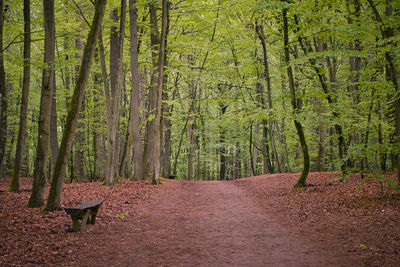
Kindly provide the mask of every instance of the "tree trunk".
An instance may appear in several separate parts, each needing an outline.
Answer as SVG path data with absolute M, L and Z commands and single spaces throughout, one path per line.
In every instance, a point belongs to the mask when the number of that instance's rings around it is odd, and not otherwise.
M 51 106 L 52 98 L 52 90 L 54 75 L 53 66 L 55 58 L 55 30 L 54 7 L 54 0 L 43 0 L 44 14 L 45 36 L 45 43 L 44 60 L 45 68 L 43 69 L 42 88 L 40 104 L 37 150 L 34 171 L 34 177 L 32 191 L 28 204 L 29 207 L 40 207 L 44 205 L 44 191 L 46 183 L 48 158 L 49 139 Z
M 194 116 L 194 111 L 191 104 L 190 103 L 191 108 L 190 106 L 188 117 L 189 115 L 188 130 L 189 147 L 188 162 L 188 168 L 187 173 L 188 171 L 187 178 L 188 180 L 192 180 L 193 168 L 194 144 L 194 121 L 193 114 Z M 194 101 L 193 97 L 192 100 L 193 101 Z
M 168 85 L 168 72 L 163 71 L 163 76 L 162 109 L 162 113 L 160 125 L 161 142 L 162 146 L 161 151 L 161 173 L 162 177 L 167 177 L 169 176 L 171 156 L 171 139 L 170 141 L 171 133 L 171 122 L 169 117 L 171 114 L 169 105 L 164 102 L 168 100 L 168 91 L 167 93 Z M 171 3 L 167 1 L 166 27 L 165 48 L 164 68 L 166 69 L 168 66 L 168 49 L 167 51 L 168 43 L 168 39 L 170 20 L 169 11 Z M 175 90 L 172 97 L 174 98 Z
M 157 60 L 158 52 L 159 52 L 158 47 L 160 43 L 157 22 L 157 10 L 155 6 L 151 3 L 149 6 L 150 18 L 150 34 L 152 54 L 152 65 L 150 84 L 148 98 L 148 115 L 151 119 L 147 122 L 146 129 L 144 156 L 145 172 L 145 177 L 152 177 L 154 170 L 154 147 L 155 141 L 154 132 L 156 114 L 157 102 L 157 73 L 159 65 Z
M 225 130 L 222 125 L 219 128 L 219 151 L 220 161 L 219 176 L 219 180 L 225 180 L 226 178 L 226 159 L 225 152 L 226 154 L 225 145 Z M 220 113 L 220 120 L 221 120 L 228 106 L 220 101 L 219 107 Z M 221 92 L 221 87 L 220 90 Z
M 159 184 L 160 174 L 160 161 L 161 149 L 160 126 L 161 117 L 162 99 L 163 79 L 165 55 L 166 46 L 167 22 L 167 17 L 168 9 L 167 0 L 162 0 L 162 29 L 161 33 L 160 46 L 158 60 L 158 82 L 157 86 L 155 106 L 156 110 L 154 125 L 154 143 L 153 147 L 154 165 L 154 169 L 152 177 L 152 184 Z
M 0 0 L 0 180 L 4 179 L 5 175 L 4 170 L 4 162 L 6 150 L 7 136 L 7 96 L 6 81 L 4 65 L 3 37 L 4 15 L 4 0 Z
M 294 187 L 299 188 L 306 186 L 306 181 L 308 174 L 310 166 L 310 161 L 307 144 L 306 142 L 302 125 L 296 118 L 296 114 L 298 114 L 300 110 L 298 104 L 296 93 L 296 89 L 294 85 L 294 82 L 292 68 L 290 64 L 289 46 L 288 29 L 287 8 L 283 8 L 283 19 L 284 41 L 284 55 L 288 78 L 289 82 L 289 86 L 292 106 L 295 117 L 294 122 L 298 135 L 302 149 L 303 155 L 303 169 L 300 177 Z
M 84 50 L 83 57 L 78 78 L 71 101 L 70 108 L 67 115 L 66 122 L 59 153 L 57 159 L 47 203 L 46 209 L 53 210 L 60 208 L 60 203 L 61 193 L 64 181 L 65 169 L 70 152 L 75 129 L 77 125 L 77 121 L 81 104 L 82 104 L 86 85 L 88 81 L 89 74 L 91 67 L 96 46 L 97 39 L 98 39 L 103 18 L 107 0 L 96 0 L 95 11 L 92 26 L 88 35 L 87 42 Z
M 122 73 L 123 45 L 125 26 L 125 18 L 126 0 L 121 0 L 121 7 L 120 28 L 118 33 L 116 25 L 111 26 L 110 49 L 110 67 L 111 89 L 111 93 L 110 97 L 111 101 L 111 123 L 108 124 L 110 128 L 108 132 L 109 136 L 107 159 L 106 176 L 105 180 L 107 185 L 112 185 L 117 175 L 118 159 L 118 135 L 121 100 L 122 96 Z M 117 10 L 115 8 L 111 14 L 111 18 L 115 24 L 118 20 Z
M 51 160 L 50 173 L 52 174 L 54 170 L 54 168 L 55 162 L 58 154 L 59 146 L 58 148 L 57 127 L 57 118 L 56 97 L 56 83 L 55 72 L 53 69 L 53 80 L 51 105 L 50 126 L 50 140 L 51 156 Z
M 275 139 L 273 135 L 273 125 L 274 123 L 272 118 L 273 116 L 272 109 L 273 111 L 272 96 L 271 81 L 269 71 L 269 67 L 267 51 L 265 37 L 263 29 L 263 24 L 258 24 L 258 21 L 256 24 L 256 29 L 257 33 L 262 45 L 263 51 L 263 56 L 264 74 L 263 76 L 266 82 L 267 86 L 267 94 L 269 114 L 268 125 L 268 131 L 271 147 L 272 153 L 277 166 L 278 172 L 281 173 L 282 169 L 277 152 L 275 143 Z M 261 102 L 263 109 L 266 109 L 266 106 L 263 87 L 260 87 L 260 92 Z M 272 174 L 273 170 L 270 166 L 269 172 Z M 267 127 L 264 122 L 264 128 Z M 266 129 L 263 130 L 266 131 Z
M 140 130 L 140 115 L 139 111 L 140 101 L 139 97 L 140 95 L 140 80 L 138 66 L 138 47 L 137 24 L 138 12 L 136 6 L 136 0 L 129 0 L 129 4 L 130 24 L 130 40 L 131 44 L 130 49 L 130 54 L 131 56 L 130 61 L 132 81 L 131 94 L 130 112 L 129 125 L 129 142 L 133 142 L 134 164 L 134 173 L 135 179 L 140 180 L 144 178 L 143 160 L 142 143 L 142 138 Z
M 285 155 L 281 154 L 282 158 L 281 161 L 282 165 L 284 165 L 283 163 L 286 158 L 286 162 L 287 168 L 286 166 L 285 171 L 290 173 L 291 171 L 289 156 L 287 143 L 286 140 L 286 135 L 285 130 L 286 132 L 285 122 L 285 118 L 282 118 L 280 130 L 281 130 L 281 143 L 284 147 L 285 151 Z M 285 76 L 282 72 L 281 75 L 281 83 L 282 95 L 286 95 L 286 81 Z M 286 110 L 287 109 L 286 105 L 285 98 L 282 98 L 282 106 L 283 110 Z
M 194 152 L 195 142 L 194 138 L 195 124 L 195 113 L 194 108 L 195 110 L 196 94 L 196 90 L 193 79 L 191 80 L 189 84 L 189 97 L 188 120 L 188 127 L 187 125 L 188 131 L 189 146 L 188 163 L 187 178 L 188 180 L 192 180 L 193 170 L 193 162 Z M 192 58 L 193 57 L 189 56 L 189 62 L 192 62 Z
M 84 126 L 81 122 L 78 121 L 77 131 L 75 135 L 75 140 L 73 145 L 74 149 L 74 171 L 75 177 L 77 182 L 83 182 L 83 178 L 85 177 L 84 164 L 84 154 L 83 152 L 85 144 L 84 143 L 84 134 L 83 130 Z M 75 42 L 75 47 L 77 51 L 75 55 L 75 59 L 77 59 L 77 63 L 75 66 L 75 83 L 77 79 L 79 74 L 79 69 L 80 65 L 78 64 L 82 61 L 81 52 L 83 50 L 85 45 L 81 37 L 76 37 Z M 83 103 L 80 109 L 80 115 L 77 117 L 81 117 L 84 113 L 85 108 Z
M 166 108 L 164 114 L 165 118 L 164 119 L 164 157 L 163 161 L 162 172 L 164 177 L 168 177 L 171 173 L 171 141 L 172 127 L 171 120 L 168 118 L 171 116 L 173 109 L 173 105 L 169 106 L 166 103 Z M 172 100 L 174 100 L 177 91 L 175 90 L 173 93 Z
M 24 150 L 25 144 L 26 131 L 27 121 L 28 101 L 29 97 L 30 77 L 30 68 L 31 48 L 30 44 L 31 38 L 30 27 L 30 0 L 24 0 L 24 50 L 23 54 L 24 59 L 23 78 L 22 94 L 21 98 L 20 115 L 19 128 L 16 151 L 11 183 L 8 191 L 13 192 L 19 192 L 19 182 L 20 172 L 22 160 L 22 155 Z M 0 49 L 2 52 L 2 40 L 0 36 Z M 2 6 L 0 3 L 0 8 L 2 11 Z M 0 26 L 2 29 L 2 24 Z M 0 67 L 2 64 L 0 62 Z M 1 66 L 0 71 L 1 73 Z
M 257 163 L 258 155 L 257 150 L 258 152 L 257 145 L 257 137 L 259 134 L 260 128 L 260 124 L 261 123 L 257 122 L 254 127 L 254 130 L 255 134 L 253 134 L 253 126 L 251 126 L 250 131 L 250 162 L 251 164 L 250 175 L 253 176 L 257 175 Z

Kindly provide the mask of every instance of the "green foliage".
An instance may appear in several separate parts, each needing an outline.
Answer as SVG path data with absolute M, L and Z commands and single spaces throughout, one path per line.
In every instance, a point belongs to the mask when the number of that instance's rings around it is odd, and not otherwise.
M 399 150 L 394 137 L 393 105 L 394 87 L 386 78 L 385 53 L 393 53 L 396 70 L 400 68 L 399 26 L 398 12 L 390 16 L 383 16 L 384 24 L 396 29 L 394 37 L 382 39 L 379 25 L 366 3 L 356 15 L 354 3 L 342 0 L 326 1 L 271 1 L 261 0 L 241 1 L 193 0 L 183 1 L 172 0 L 170 14 L 170 27 L 167 46 L 168 56 L 168 79 L 165 86 L 163 103 L 169 106 L 171 113 L 163 115 L 163 119 L 171 121 L 171 166 L 177 154 L 177 178 L 187 177 L 190 148 L 187 119 L 194 130 L 193 165 L 200 179 L 218 179 L 221 154 L 226 157 L 227 170 L 229 174 L 240 165 L 240 176 L 250 175 L 250 142 L 257 144 L 256 174 L 263 172 L 263 142 L 271 144 L 271 140 L 263 138 L 262 123 L 272 120 L 272 131 L 277 153 L 286 171 L 299 171 L 303 162 L 299 154 L 301 150 L 293 123 L 294 117 L 302 123 L 310 152 L 313 170 L 338 170 L 343 163 L 351 163 L 353 170 L 373 170 L 395 168 L 388 158 Z M 84 20 L 91 21 L 93 4 L 88 0 L 82 0 L 79 11 L 72 1 L 56 1 L 56 34 L 57 38 L 56 65 L 58 135 L 60 139 L 75 79 L 76 68 L 83 50 L 75 45 L 80 38 L 87 35 L 89 27 Z M 104 160 L 100 157 L 106 155 L 107 118 L 103 76 L 99 56 L 96 54 L 77 131 L 84 138 L 72 151 L 83 151 L 83 163 L 87 176 L 101 178 L 104 173 Z M 130 91 L 131 84 L 138 82 L 142 89 L 141 124 L 142 135 L 148 134 L 146 125 L 154 119 L 148 108 L 148 90 L 153 69 L 149 33 L 148 1 L 137 0 L 140 48 L 139 55 L 140 82 L 130 78 L 129 27 L 127 22 L 123 59 L 125 90 L 121 104 L 123 108 L 120 119 L 119 140 L 122 144 L 128 127 Z M 8 82 L 14 86 L 10 94 L 8 154 L 13 159 L 19 114 L 19 101 L 21 92 L 22 54 L 22 0 L 10 1 L 10 10 L 6 16 L 4 33 L 5 65 Z M 32 63 L 26 147 L 31 171 L 35 152 L 43 60 L 43 22 L 42 1 L 34 0 L 32 4 Z M 302 111 L 293 115 L 287 86 L 286 67 L 283 61 L 282 11 L 288 8 L 291 61 Z M 266 98 L 267 82 L 264 78 L 263 51 L 255 30 L 256 19 L 263 25 L 267 46 L 271 92 L 272 109 L 261 106 L 258 86 L 263 86 Z M 105 15 L 102 35 L 105 52 L 106 69 L 109 74 L 110 34 L 111 19 Z M 338 155 L 338 136 L 334 129 L 335 125 L 341 125 L 346 146 L 345 155 L 340 159 Z M 327 81 L 328 93 L 323 91 L 311 61 L 320 68 Z M 111 0 L 107 8 L 107 15 L 114 8 L 119 8 L 120 1 Z M 66 174 L 71 177 L 76 166 L 74 154 Z M 312 51 L 304 53 L 298 39 L 303 39 Z M 385 1 L 376 1 L 379 12 L 384 15 Z M 357 59 L 360 65 L 358 70 L 349 68 Z M 393 9 L 400 7 L 398 1 L 392 1 Z M 328 104 L 327 95 L 334 100 Z
M 125 212 L 116 215 L 115 218 L 122 219 L 129 214 L 128 213 L 127 211 L 123 211 Z

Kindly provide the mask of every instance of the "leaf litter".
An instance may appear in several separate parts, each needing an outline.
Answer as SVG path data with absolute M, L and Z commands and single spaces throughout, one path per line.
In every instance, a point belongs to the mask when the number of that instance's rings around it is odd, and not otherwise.
M 363 180 L 358 173 L 350 176 L 344 184 L 336 180 L 338 173 L 314 173 L 309 175 L 308 182 L 313 185 L 300 190 L 292 188 L 298 177 L 299 173 L 264 175 L 239 179 L 231 182 L 252 196 L 282 224 L 289 227 L 302 238 L 311 241 L 323 251 L 362 265 L 375 266 L 398 266 L 400 262 L 400 197 L 386 185 L 374 180 Z M 67 262 L 73 262 L 78 256 L 81 248 L 97 244 L 87 244 L 87 237 L 103 231 L 112 234 L 119 225 L 136 220 L 135 216 L 141 208 L 143 203 L 151 201 L 163 187 L 149 186 L 149 181 L 135 181 L 123 180 L 118 184 L 108 187 L 100 182 L 65 184 L 62 197 L 62 207 L 73 206 L 84 200 L 95 199 L 106 199 L 100 208 L 95 226 L 89 226 L 86 233 L 73 233 L 71 219 L 63 210 L 52 212 L 42 212 L 40 208 L 34 209 L 25 207 L 29 198 L 32 178 L 20 178 L 22 193 L 0 193 L 0 265 L 12 266 L 58 265 Z M 0 190 L 7 190 L 10 179 L 0 182 Z M 176 190 L 185 190 L 185 187 L 177 184 Z M 394 178 L 396 173 L 388 173 L 389 177 Z M 192 212 L 191 207 L 187 211 Z

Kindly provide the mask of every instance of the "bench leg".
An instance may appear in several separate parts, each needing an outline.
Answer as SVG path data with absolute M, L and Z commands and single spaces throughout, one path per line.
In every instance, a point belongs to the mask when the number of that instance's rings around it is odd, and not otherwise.
M 78 219 L 79 219 L 78 216 L 75 216 L 71 215 L 72 220 L 73 224 L 73 231 L 75 232 L 79 232 L 80 229 L 80 225 Z
M 88 219 L 88 223 L 91 224 L 95 224 L 95 221 L 98 210 L 98 207 L 94 209 L 92 209 L 91 213 L 91 217 L 90 222 Z
M 86 210 L 82 217 L 82 218 L 79 231 L 81 232 L 85 232 L 86 231 L 86 227 L 90 213 L 90 210 Z

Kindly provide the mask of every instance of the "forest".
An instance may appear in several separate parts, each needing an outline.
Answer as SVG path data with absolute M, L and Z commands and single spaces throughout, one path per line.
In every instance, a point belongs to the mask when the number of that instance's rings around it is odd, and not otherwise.
M 0 123 L 0 176 L 13 175 L 9 191 L 18 191 L 18 176 L 34 176 L 31 206 L 43 205 L 43 186 L 52 181 L 53 198 L 58 199 L 64 181 L 102 180 L 110 186 L 121 178 L 143 179 L 150 178 L 157 184 L 160 177 L 194 180 L 225 180 L 255 175 L 302 171 L 296 186 L 305 186 L 308 171 L 341 171 L 344 181 L 350 172 L 382 172 L 399 169 L 400 104 L 398 75 L 399 63 L 399 2 L 374 0 L 296 1 L 128 1 L 81 1 L 15 1 L 1 1 L 0 64 L 1 116 Z
M 199 241 L 188 233 L 207 236 L 201 229 L 206 224 L 210 233 L 220 232 L 222 228 L 235 233 L 249 227 L 255 231 L 251 238 L 207 244 L 221 249 L 219 254 L 228 259 L 226 244 L 248 244 L 231 250 L 238 252 L 229 266 L 250 264 L 240 259 L 254 259 L 253 266 L 277 266 L 251 254 L 263 252 L 256 249 L 241 257 L 239 251 L 271 237 L 261 226 L 265 224 L 279 232 L 276 244 L 303 247 L 302 242 L 289 240 L 280 223 L 270 222 L 253 202 L 258 200 L 268 212 L 306 237 L 333 241 L 317 245 L 330 253 L 342 253 L 346 263 L 319 256 L 310 248 L 305 253 L 310 255 L 293 262 L 286 259 L 287 248 L 282 248 L 275 263 L 291 265 L 303 263 L 308 266 L 347 265 L 396 266 L 399 261 L 400 236 L 398 230 L 400 182 L 400 94 L 399 81 L 400 59 L 400 1 L 392 0 L 61 0 L 0 0 L 0 219 L 0 239 L 11 241 L 0 248 L 0 264 L 64 264 L 66 257 L 78 257 L 76 263 L 91 264 L 100 258 L 92 253 L 105 250 L 95 246 L 118 237 L 119 248 L 128 256 L 131 247 L 142 256 L 139 266 L 169 265 L 180 266 L 217 264 L 213 260 L 197 262 L 185 254 L 189 249 L 191 255 L 201 251 L 211 239 L 196 247 Z M 106 199 L 99 213 L 98 231 L 90 227 L 88 236 L 74 237 L 68 234 L 71 222 L 61 209 L 84 199 Z M 165 261 L 163 254 L 155 253 L 167 239 L 184 253 Z M 125 237 L 133 232 L 140 242 L 155 242 L 146 245 L 129 243 Z M 93 258 L 83 259 L 74 253 L 85 246 Z M 161 232 L 149 238 L 148 225 L 155 229 L 169 228 L 168 234 Z M 188 217 L 177 225 L 171 218 L 173 212 Z M 111 250 L 101 256 L 110 262 L 115 255 Z M 127 257 L 115 262 L 132 264 Z M 30 229 L 33 238 L 22 237 Z M 245 191 L 254 196 L 254 201 L 249 199 Z M 119 228 L 112 225 L 126 222 Z M 215 215 L 220 221 L 210 221 Z

